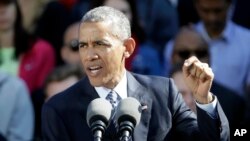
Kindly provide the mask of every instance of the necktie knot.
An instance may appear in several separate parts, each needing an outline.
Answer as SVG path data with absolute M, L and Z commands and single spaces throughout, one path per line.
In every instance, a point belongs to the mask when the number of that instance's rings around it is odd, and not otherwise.
M 113 109 L 118 105 L 119 99 L 120 99 L 118 95 L 115 91 L 111 90 L 107 96 L 106 98 L 111 104 L 113 108 Z

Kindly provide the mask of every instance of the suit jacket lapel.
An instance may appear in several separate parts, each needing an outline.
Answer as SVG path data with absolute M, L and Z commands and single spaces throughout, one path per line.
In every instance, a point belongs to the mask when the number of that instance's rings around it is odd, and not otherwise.
M 133 140 L 134 141 L 146 141 L 147 139 L 149 124 L 151 116 L 152 103 L 152 99 L 149 96 L 149 90 L 140 84 L 134 77 L 131 73 L 127 72 L 128 97 L 133 97 L 137 99 L 141 104 L 144 108 L 144 110 L 142 110 L 141 119 L 139 125 L 134 129 Z
M 79 88 L 81 88 L 81 92 L 85 92 L 86 96 L 89 98 L 90 98 L 91 101 L 97 98 L 101 98 L 100 97 L 94 88 L 90 83 L 88 77 L 86 77 L 81 81 L 84 81 L 80 84 L 83 85 Z

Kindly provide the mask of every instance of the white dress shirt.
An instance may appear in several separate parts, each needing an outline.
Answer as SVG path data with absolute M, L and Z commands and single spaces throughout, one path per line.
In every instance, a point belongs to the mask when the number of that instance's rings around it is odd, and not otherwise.
M 127 98 L 127 81 L 126 72 L 125 72 L 121 80 L 113 90 L 114 91 L 119 95 L 121 99 L 123 99 Z M 110 89 L 103 87 L 95 87 L 95 89 L 100 97 L 106 99 L 107 95 L 110 93 L 111 89 Z

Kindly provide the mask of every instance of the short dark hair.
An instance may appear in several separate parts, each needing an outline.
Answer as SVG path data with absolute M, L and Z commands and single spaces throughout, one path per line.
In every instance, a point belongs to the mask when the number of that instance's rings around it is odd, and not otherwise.
M 62 81 L 72 76 L 76 76 L 79 80 L 86 75 L 85 74 L 82 69 L 81 66 L 77 65 L 65 64 L 66 65 L 59 66 L 54 69 L 47 77 L 45 81 L 44 88 L 46 88 L 47 87 L 49 83 L 57 81 Z
M 84 15 L 81 21 L 82 23 L 87 22 L 111 22 L 112 26 L 112 30 L 114 35 L 119 37 L 122 41 L 131 37 L 131 30 L 130 23 L 127 17 L 120 11 L 116 9 L 106 6 L 101 6 L 90 10 Z

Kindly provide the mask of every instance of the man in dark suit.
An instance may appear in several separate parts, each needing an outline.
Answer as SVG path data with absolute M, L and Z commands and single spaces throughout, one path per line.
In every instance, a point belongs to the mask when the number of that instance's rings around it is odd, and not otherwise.
M 227 120 L 215 96 L 209 92 L 214 77 L 212 71 L 207 64 L 200 62 L 196 57 L 192 57 L 185 61 L 183 68 L 184 77 L 188 85 L 192 91 L 197 105 L 197 117 L 186 105 L 171 79 L 161 77 L 140 75 L 128 72 L 125 68 L 125 59 L 129 57 L 133 52 L 135 45 L 135 41 L 131 37 L 129 20 L 122 13 L 112 8 L 106 7 L 98 7 L 85 14 L 81 22 L 79 30 L 79 51 L 81 58 L 87 77 L 79 81 L 79 82 L 63 92 L 51 98 L 48 102 L 44 104 L 42 114 L 42 128 L 43 136 L 45 141 L 91 141 L 93 138 L 91 131 L 87 124 L 86 117 L 87 108 L 90 102 L 95 99 L 100 97 L 105 99 L 111 90 L 116 92 L 121 100 L 127 97 L 134 97 L 143 105 L 148 108 L 142 111 L 140 122 L 135 128 L 134 132 L 130 140 L 137 141 L 168 141 L 172 139 L 181 138 L 187 140 L 209 140 L 213 141 L 218 140 L 229 141 L 229 128 Z M 111 128 L 112 121 L 103 136 L 103 141 L 115 141 L 119 139 L 115 129 Z

